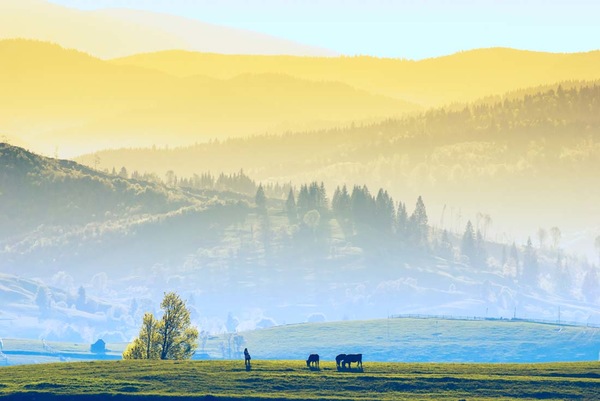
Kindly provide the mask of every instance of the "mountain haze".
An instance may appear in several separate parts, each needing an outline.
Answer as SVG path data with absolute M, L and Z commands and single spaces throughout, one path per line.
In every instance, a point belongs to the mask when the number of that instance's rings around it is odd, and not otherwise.
M 207 171 L 237 171 L 242 168 L 255 179 L 265 182 L 303 182 L 319 176 L 330 188 L 343 184 L 367 184 L 388 189 L 392 195 L 415 197 L 421 195 L 429 201 L 431 214 L 442 227 L 461 231 L 468 219 L 474 220 L 479 213 L 488 214 L 494 219 L 494 232 L 523 241 L 529 236 L 534 237 L 539 227 L 558 226 L 571 236 L 564 239 L 575 249 L 594 255 L 593 242 L 599 226 L 591 216 L 600 216 L 600 194 L 596 184 L 599 165 L 600 124 L 599 117 L 600 92 L 597 82 L 566 82 L 561 85 L 535 88 L 481 100 L 471 105 L 434 109 L 408 117 L 334 129 L 237 139 L 176 149 L 122 149 L 96 153 L 105 168 L 125 166 L 131 170 L 154 172 L 162 177 L 169 168 L 184 178 Z M 77 160 L 89 165 L 94 157 L 89 155 Z
M 127 9 L 105 9 L 93 11 L 85 11 L 64 7 L 42 0 L 1 0 L 0 5 L 0 38 L 23 38 L 54 42 L 66 47 L 80 50 L 101 58 L 109 58 L 120 57 L 142 52 L 176 49 L 233 54 L 282 54 L 324 56 L 335 55 L 332 52 L 254 32 L 208 24 L 200 21 L 170 15 Z
M 584 53 L 562 54 L 525 51 L 505 48 L 490 48 L 462 52 L 447 56 L 416 61 L 397 59 L 386 59 L 362 56 L 328 58 L 314 57 L 262 56 L 205 54 L 179 51 L 169 51 L 131 56 L 111 61 L 116 64 L 147 67 L 182 77 L 199 74 L 211 77 L 224 79 L 246 73 L 271 73 L 282 72 L 299 78 L 320 81 L 339 81 L 367 91 L 416 103 L 426 107 L 439 106 L 455 102 L 471 101 L 482 97 L 534 86 L 551 84 L 568 80 L 589 80 L 600 79 L 600 51 Z
M 0 40 L 0 56 L 5 62 L 0 65 L 0 80 L 5 90 L 0 93 L 0 125 L 5 133 L 35 144 L 37 150 L 53 153 L 57 146 L 61 153 L 71 155 L 100 148 L 121 146 L 184 145 L 215 138 L 223 138 L 288 129 L 295 126 L 333 126 L 356 120 L 378 118 L 418 110 L 416 105 L 354 88 L 342 82 L 330 81 L 310 81 L 280 73 L 247 73 L 224 79 L 211 78 L 201 75 L 178 77 L 149 68 L 114 64 L 77 51 L 44 42 L 21 40 Z

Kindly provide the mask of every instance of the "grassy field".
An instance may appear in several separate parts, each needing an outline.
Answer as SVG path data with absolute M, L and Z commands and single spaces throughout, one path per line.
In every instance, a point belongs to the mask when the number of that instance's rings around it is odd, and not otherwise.
M 363 353 L 366 361 L 395 362 L 543 362 L 597 361 L 600 349 L 600 329 L 590 327 L 557 325 L 505 320 L 485 320 L 479 321 L 403 318 L 362 321 L 332 322 L 281 326 L 243 333 L 246 347 L 259 359 L 301 359 L 312 353 L 319 353 L 323 359 L 332 360 L 339 353 Z M 213 347 L 210 353 L 216 355 Z M 209 346 L 214 347 L 212 341 Z
M 397 318 L 363 321 L 330 322 L 287 325 L 239 333 L 245 338 L 239 350 L 233 349 L 231 354 L 223 352 L 223 346 L 228 344 L 227 335 L 211 335 L 203 348 L 198 348 L 196 359 L 240 359 L 243 348 L 247 347 L 254 358 L 262 360 L 302 360 L 312 353 L 318 353 L 324 361 L 333 361 L 338 353 L 363 353 L 365 362 L 437 362 L 516 363 L 598 361 L 600 349 L 600 328 L 503 320 L 482 320 L 478 321 L 431 319 Z M 9 358 L 6 364 L 0 359 L 0 366 L 31 363 L 107 359 L 119 359 L 126 343 L 107 343 L 107 354 L 102 356 L 90 352 L 89 344 L 76 343 L 46 342 L 50 349 L 44 348 L 41 340 L 23 340 L 4 338 L 4 352 Z
M 0 369 L 0 399 L 113 399 L 210 399 L 229 400 L 238 399 L 261 400 L 365 400 L 369 399 L 394 400 L 496 400 L 500 399 L 593 400 L 600 399 L 600 363 L 512 364 L 425 364 L 403 363 L 364 363 L 364 371 L 338 372 L 333 362 L 322 362 L 320 371 L 309 371 L 303 361 L 266 361 L 254 360 L 251 371 L 246 371 L 242 361 L 117 361 L 17 366 Z

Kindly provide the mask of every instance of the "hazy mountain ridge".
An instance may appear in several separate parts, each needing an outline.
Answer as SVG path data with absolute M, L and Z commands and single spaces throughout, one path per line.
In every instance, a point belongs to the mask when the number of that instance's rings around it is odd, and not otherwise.
M 49 41 L 90 53 L 102 58 L 120 57 L 138 53 L 174 49 L 182 49 L 207 52 L 214 51 L 227 54 L 251 53 L 262 54 L 335 55 L 332 51 L 309 46 L 260 33 L 205 23 L 197 20 L 146 11 L 127 9 L 103 9 L 92 11 L 86 11 L 65 7 L 41 0 L 3 0 L 0 6 L 0 38 L 22 38 Z
M 466 51 L 446 56 L 416 61 L 397 59 L 384 59 L 365 56 L 325 58 L 311 57 L 231 55 L 209 54 L 171 50 L 162 52 L 134 55 L 110 61 L 119 65 L 143 66 L 181 77 L 198 74 L 224 79 L 246 73 L 269 73 L 284 72 L 295 77 L 317 81 L 340 81 L 357 88 L 429 107 L 441 106 L 454 102 L 469 102 L 485 96 L 502 94 L 506 92 L 534 86 L 551 84 L 568 80 L 591 80 L 600 79 L 600 51 L 568 54 L 546 53 L 503 48 L 491 48 Z
M 224 80 L 198 76 L 180 78 L 148 68 L 116 65 L 73 50 L 67 50 L 49 43 L 21 40 L 0 40 L 0 57 L 7 61 L 0 66 L 0 80 L 6 90 L 0 94 L 0 110 L 5 111 L 0 118 L 2 131 L 25 140 L 48 152 L 58 148 L 61 153 L 73 154 L 83 151 L 120 145 L 133 146 L 149 146 L 156 144 L 182 145 L 210 139 L 244 135 L 282 127 L 324 122 L 328 126 L 344 121 L 397 115 L 420 109 L 413 104 L 356 89 L 342 82 L 309 81 L 283 74 L 247 74 Z
M 511 93 L 503 98 L 488 98 L 470 105 L 435 109 L 405 119 L 392 119 L 363 126 L 357 125 L 327 130 L 226 140 L 177 149 L 122 149 L 96 153 L 105 168 L 125 166 L 130 170 L 154 172 L 160 176 L 169 168 L 182 178 L 208 171 L 237 171 L 242 168 L 255 179 L 265 182 L 307 182 L 318 176 L 331 189 L 343 183 L 387 188 L 394 196 L 413 197 L 423 195 L 443 227 L 458 230 L 478 213 L 488 213 L 499 223 L 497 232 L 520 237 L 534 236 L 539 227 L 558 226 L 566 233 L 589 229 L 591 236 L 598 227 L 590 226 L 589 216 L 599 215 L 597 181 L 600 123 L 599 117 L 600 96 L 598 83 L 569 82 L 559 85 Z M 593 240 L 588 237 L 586 246 L 578 238 L 579 244 L 591 251 Z M 92 155 L 77 159 L 90 165 Z M 446 220 L 437 214 L 447 208 Z M 532 208 L 538 210 L 534 216 L 528 212 Z M 520 197 L 511 197 L 514 190 Z

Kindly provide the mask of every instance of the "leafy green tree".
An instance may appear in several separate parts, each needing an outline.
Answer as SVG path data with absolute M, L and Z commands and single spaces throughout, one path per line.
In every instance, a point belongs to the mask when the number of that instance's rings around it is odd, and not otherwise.
M 163 315 L 161 323 L 158 328 L 158 332 L 161 340 L 161 346 L 160 359 L 189 359 L 193 354 L 197 346 L 198 332 L 197 328 L 191 326 L 190 313 L 186 306 L 184 301 L 174 292 L 166 293 L 161 305 Z
M 160 353 L 160 339 L 158 333 L 158 328 L 162 322 L 156 320 L 151 313 L 146 313 L 143 317 L 142 327 L 141 328 L 138 337 L 128 346 L 123 354 L 123 359 L 159 359 Z
M 191 326 L 190 313 L 182 299 L 174 292 L 166 293 L 160 307 L 164 312 L 161 320 L 157 321 L 151 313 L 146 313 L 143 318 L 142 327 L 138 336 L 126 349 L 123 354 L 123 359 L 173 359 L 177 360 L 188 359 L 193 355 L 197 347 L 198 333 L 197 328 Z

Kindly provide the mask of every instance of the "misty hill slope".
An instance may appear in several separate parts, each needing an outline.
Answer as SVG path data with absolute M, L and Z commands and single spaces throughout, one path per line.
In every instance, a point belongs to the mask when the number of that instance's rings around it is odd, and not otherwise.
M 284 73 L 300 78 L 319 81 L 340 81 L 363 90 L 412 102 L 428 107 L 444 105 L 453 102 L 472 101 L 481 97 L 534 86 L 549 84 L 567 80 L 591 80 L 600 79 L 600 51 L 584 53 L 561 54 L 525 51 L 503 48 L 489 48 L 462 52 L 447 56 L 416 61 L 367 57 L 337 57 L 333 58 L 205 54 L 181 51 L 168 51 L 130 56 L 111 61 L 119 65 L 143 66 L 179 76 L 188 76 L 199 74 L 223 79 L 246 73 Z
M 482 257 L 461 251 L 461 235 L 427 227 L 427 247 L 414 243 L 411 226 L 402 229 L 394 212 L 388 213 L 382 227 L 379 211 L 373 220 L 371 206 L 381 204 L 382 189 L 375 200 L 364 187 L 353 195 L 352 208 L 341 215 L 337 206 L 330 208 L 326 190 L 315 183 L 298 196 L 297 213 L 291 214 L 282 200 L 270 197 L 262 207 L 253 196 L 192 186 L 191 181 L 166 173 L 167 185 L 126 178 L 99 172 L 76 164 L 37 156 L 18 148 L 3 145 L 0 174 L 3 235 L 0 239 L 0 266 L 3 273 L 38 278 L 49 285 L 41 299 L 37 296 L 20 297 L 5 311 L 20 319 L 0 320 L 0 336 L 39 337 L 42 330 L 46 339 L 79 342 L 108 332 L 111 338 L 130 338 L 137 332 L 142 313 L 156 309 L 164 292 L 172 289 L 188 299 L 194 321 L 210 332 L 239 331 L 313 319 L 368 319 L 394 313 L 429 313 L 466 316 L 510 316 L 518 306 L 518 317 L 553 318 L 560 306 L 562 319 L 589 323 L 597 320 L 598 287 L 594 267 L 563 252 L 558 246 L 537 248 L 535 273 L 522 273 L 531 269 L 532 246 L 511 248 L 508 260 L 506 246 L 477 236 Z M 94 302 L 71 302 L 79 293 L 81 287 Z M 324 199 L 315 207 L 309 197 L 318 194 Z M 290 187 L 279 188 L 286 195 Z M 371 199 L 361 203 L 359 196 Z
M 224 222 L 237 220 L 246 208 L 236 198 L 213 193 L 191 192 L 153 182 L 124 178 L 99 172 L 70 161 L 45 158 L 3 143 L 0 147 L 0 244 L 4 244 L 2 266 L 5 272 L 20 270 L 14 266 L 27 265 L 29 274 L 47 274 L 57 268 L 68 270 L 82 264 L 100 265 L 110 260 L 104 267 L 112 270 L 135 259 L 155 263 L 160 259 L 153 259 L 156 254 L 164 251 L 166 246 L 162 236 L 171 238 L 171 251 L 194 247 L 200 239 L 217 233 L 215 218 Z M 88 275 L 83 269 L 79 274 Z M 210 225 L 214 231 L 206 231 Z
M 36 144 L 37 148 L 53 153 L 57 146 L 62 153 L 74 154 L 106 147 L 122 146 L 181 145 L 216 138 L 223 138 L 304 125 L 329 126 L 356 120 L 401 114 L 420 109 L 413 104 L 356 89 L 344 83 L 332 81 L 310 81 L 283 74 L 246 74 L 223 80 L 198 75 L 181 78 L 143 67 L 121 66 L 95 58 L 83 53 L 47 43 L 23 40 L 0 40 L 0 81 L 5 89 L 0 95 L 0 124 L 3 132 Z
M 176 49 L 225 53 L 318 55 L 323 56 L 334 54 L 326 50 L 308 46 L 259 33 L 214 25 L 191 19 L 164 14 L 126 9 L 107 9 L 92 11 L 83 11 L 54 4 L 41 0 L 3 0 L 0 4 L 0 38 L 23 38 L 54 42 L 64 46 L 86 52 L 102 58 L 120 57 L 143 52 Z
M 305 359 L 310 353 L 318 353 L 323 361 L 333 361 L 338 353 L 363 353 L 364 361 L 411 362 L 479 362 L 492 363 L 580 361 L 595 361 L 598 357 L 597 337 L 600 333 L 600 328 L 533 323 L 513 320 L 448 320 L 441 318 L 391 318 L 379 320 L 318 323 L 282 326 L 242 333 L 255 359 Z
M 163 174 L 168 168 L 185 177 L 204 171 L 236 171 L 242 168 L 258 181 L 305 182 L 317 177 L 331 188 L 343 183 L 387 188 L 393 195 L 412 198 L 423 194 L 436 221 L 444 228 L 461 231 L 467 219 L 475 220 L 476 213 L 489 213 L 494 220 L 496 232 L 524 238 L 535 235 L 539 227 L 558 226 L 563 230 L 586 238 L 588 251 L 592 249 L 595 224 L 589 217 L 600 215 L 598 185 L 600 130 L 600 87 L 594 83 L 578 82 L 547 88 L 538 88 L 476 103 L 470 106 L 431 110 L 414 117 L 394 119 L 368 125 L 320 131 L 237 139 L 170 150 L 132 149 L 111 150 L 97 153 L 104 168 L 121 167 Z M 93 157 L 89 155 L 77 160 L 89 165 Z M 575 246 L 582 244 L 582 240 L 571 237 Z M 447 207 L 446 220 L 439 213 Z
M 592 361 L 597 360 L 598 348 L 597 338 L 600 333 L 599 327 L 574 326 L 557 323 L 539 323 L 508 319 L 451 320 L 442 317 L 418 318 L 393 318 L 373 320 L 310 323 L 286 325 L 237 333 L 244 340 L 243 347 L 232 346 L 230 356 L 228 347 L 222 348 L 229 334 L 211 335 L 191 359 L 239 359 L 243 357 L 241 350 L 245 347 L 251 351 L 253 360 L 304 360 L 310 353 L 319 353 L 322 364 L 333 363 L 337 354 L 351 352 L 362 353 L 366 365 L 374 362 L 483 363 L 526 363 Z M 60 357 L 67 358 L 106 359 L 89 352 L 89 345 L 54 342 L 49 343 L 54 351 L 55 355 L 47 355 L 40 340 L 14 339 L 4 338 L 4 352 L 9 356 L 9 365 L 31 363 L 44 355 L 49 361 L 58 362 Z M 110 357 L 119 359 L 126 343 L 109 343 Z
M 96 220 L 101 221 L 106 219 L 106 212 L 115 217 L 137 213 L 164 212 L 193 204 L 195 199 L 185 195 L 182 191 L 170 190 L 159 184 L 116 178 L 83 166 L 71 161 L 51 159 L 39 156 L 23 149 L 0 143 L 0 216 L 2 216 L 2 236 L 13 234 L 45 224 L 62 224 L 85 223 Z

